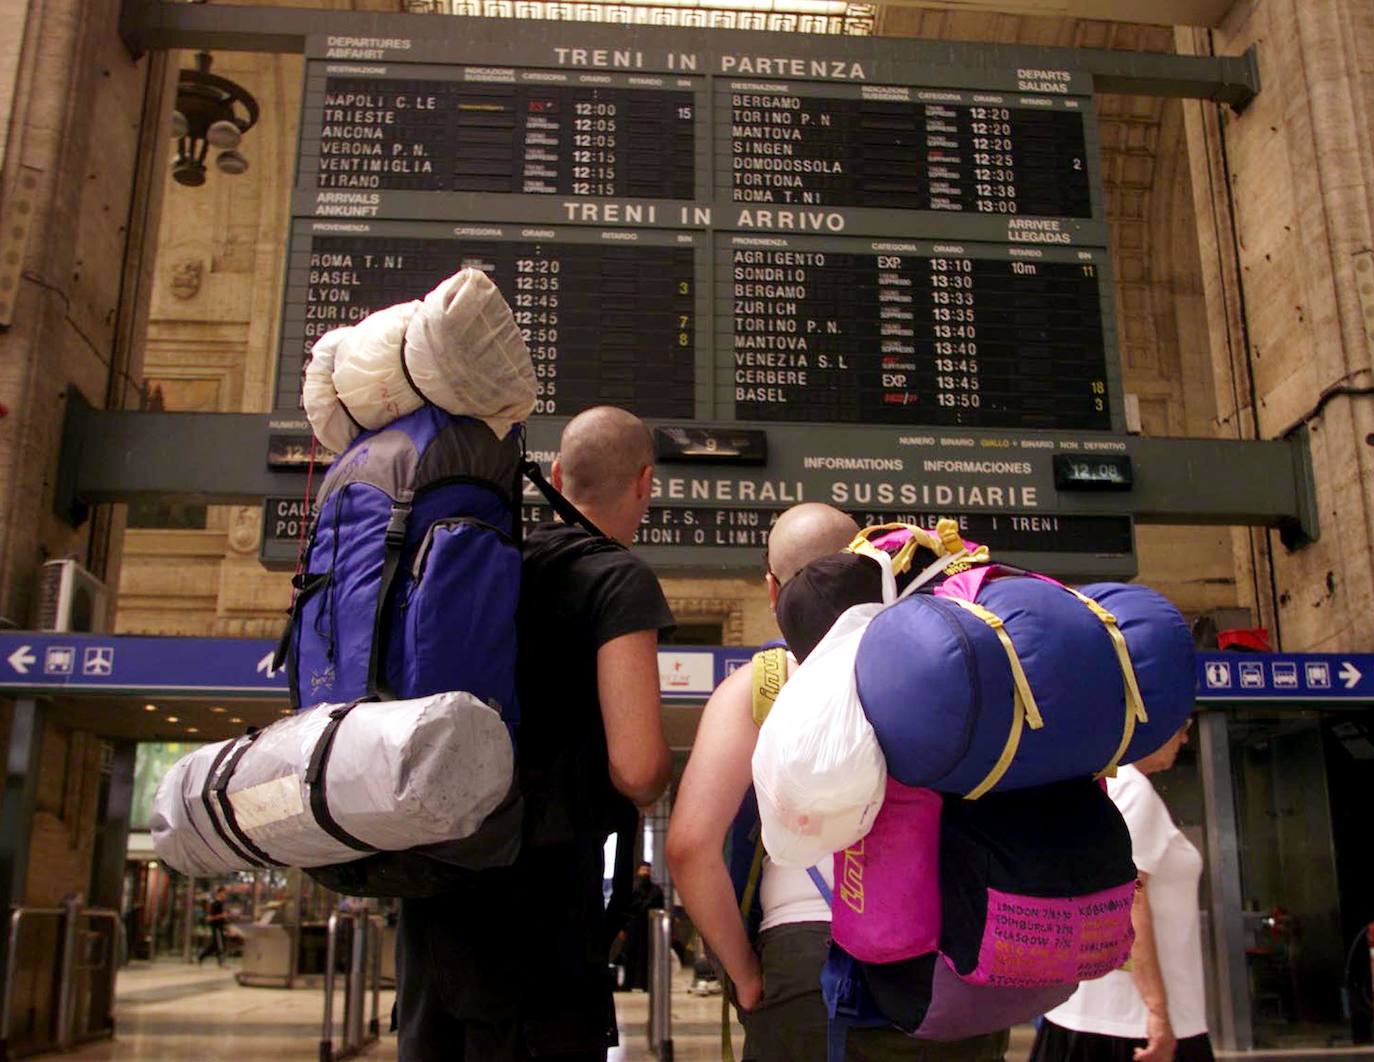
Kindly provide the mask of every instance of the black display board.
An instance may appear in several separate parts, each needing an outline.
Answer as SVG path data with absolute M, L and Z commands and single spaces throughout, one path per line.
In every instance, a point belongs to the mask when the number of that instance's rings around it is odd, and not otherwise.
M 1063 556 L 1062 571 L 1128 570 L 1133 549 L 1129 515 L 1064 516 L 1045 509 L 1048 489 L 1024 491 L 972 470 L 967 495 L 928 472 L 893 478 L 890 456 L 867 472 L 863 455 L 930 446 L 936 453 L 1005 446 L 1008 431 L 1027 475 L 1048 484 L 1051 457 L 1096 434 L 1111 440 L 1124 426 L 1112 276 L 1090 77 L 1044 66 L 1035 49 L 988 51 L 997 62 L 913 63 L 901 41 L 589 27 L 468 19 L 438 21 L 433 38 L 310 38 L 275 408 L 297 412 L 302 368 L 322 332 L 424 292 L 464 265 L 485 269 L 506 295 L 531 348 L 541 392 L 533 421 L 611 402 L 660 423 L 753 427 L 766 463 L 734 477 L 739 493 L 716 506 L 673 495 L 670 478 L 644 529 L 660 547 L 746 548 L 782 508 L 758 505 L 777 478 L 775 454 L 804 453 L 808 471 L 833 460 L 856 473 L 827 499 L 868 516 L 933 516 L 951 501 L 988 544 L 1034 558 Z M 878 513 L 864 495 L 924 506 L 919 513 Z M 895 433 L 856 453 L 847 430 Z M 691 518 L 693 541 L 675 539 Z
M 698 234 L 657 231 L 627 234 L 566 227 L 458 226 L 397 222 L 344 226 L 334 223 L 298 222 L 293 238 L 283 335 L 290 356 L 282 365 L 301 365 L 315 340 L 325 332 L 428 290 L 461 267 L 485 270 L 504 293 L 527 340 L 540 389 L 535 415 L 570 414 L 597 404 L 617 404 L 652 418 L 691 418 L 698 415 L 697 362 L 707 340 L 697 334 L 698 322 L 707 318 L 707 294 L 699 267 Z M 285 376 L 278 383 L 284 390 L 296 384 Z
M 671 87 L 670 80 L 591 77 L 551 80 L 540 72 L 416 66 L 390 78 L 325 73 L 318 106 L 306 110 L 314 150 L 303 154 L 300 181 L 321 189 L 382 189 L 393 191 L 501 193 L 692 200 L 695 196 L 695 94 L 690 80 Z
M 717 317 L 722 345 L 733 353 L 734 414 L 743 420 L 1066 429 L 1109 429 L 1108 366 L 1104 345 L 1100 255 L 1085 250 L 1051 251 L 981 244 L 851 241 L 799 237 L 783 241 L 738 237 L 717 249 L 717 295 L 734 310 L 728 318 Z
M 998 95 L 892 86 L 836 86 L 806 82 L 781 91 L 725 81 L 716 85 L 717 149 L 720 189 L 735 201 L 961 212 L 974 214 L 1091 217 L 1093 213 L 1082 101 L 1045 99 L 1027 106 Z

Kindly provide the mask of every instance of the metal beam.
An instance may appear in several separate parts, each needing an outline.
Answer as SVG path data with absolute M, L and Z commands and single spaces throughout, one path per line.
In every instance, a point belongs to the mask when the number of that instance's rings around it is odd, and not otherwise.
M 102 780 L 102 792 L 98 813 L 89 898 L 90 906 L 120 910 L 123 878 L 130 823 L 137 743 L 130 740 L 114 740 L 112 745 L 108 776 Z
M 15 955 L 11 955 L 11 911 L 24 902 L 36 798 L 44 718 L 43 703 L 28 696 L 13 701 L 7 749 L 3 795 L 0 799 L 0 916 L 0 1000 L 9 1001 Z M 9 1058 L 8 1044 L 0 1039 L 0 1058 Z
M 509 30 L 510 20 L 447 16 L 168 2 L 161 0 L 124 0 L 123 34 L 131 53 L 170 48 L 301 54 L 311 34 L 330 34 L 343 37 L 432 41 L 436 39 L 472 40 L 498 26 Z M 810 44 L 838 57 L 862 58 L 878 47 L 914 62 L 943 67 L 1014 68 L 1030 65 L 1092 74 L 1098 92 L 1214 100 L 1241 111 L 1260 89 L 1259 72 L 1253 50 L 1241 56 L 1205 57 L 1110 50 L 920 40 L 904 38 L 834 38 Z M 559 24 L 560 37 L 570 47 L 604 47 L 609 33 L 614 35 L 619 47 L 669 50 L 681 48 L 688 33 L 709 42 L 710 52 L 752 54 L 781 54 L 796 47 L 795 35 L 742 31 L 685 31 L 680 28 L 605 25 L 571 22 Z
M 1248 1051 L 1253 1045 L 1241 888 L 1241 871 L 1228 716 L 1222 712 L 1204 711 L 1198 717 L 1200 751 L 1199 760 L 1206 814 L 1206 854 L 1210 900 L 1209 913 L 1211 961 L 1209 965 L 1214 975 L 1219 1027 L 1214 1030 L 1220 1049 L 1232 1051 Z
M 268 496 L 301 496 L 305 482 L 302 473 L 268 469 L 266 458 L 273 414 L 158 413 L 96 410 L 74 401 L 68 407 L 56 503 L 58 513 L 70 517 L 88 504 L 166 498 L 207 503 L 255 504 Z M 1040 507 L 1058 513 L 1133 513 L 1139 522 L 1184 525 L 1295 527 L 1314 540 L 1317 532 L 1310 479 L 1299 474 L 1308 461 L 1304 437 L 1283 441 L 1253 442 L 1227 440 L 1126 437 L 1124 443 L 1135 467 L 1135 483 L 1131 492 L 1063 492 Z M 779 471 L 782 457 L 793 455 L 802 441 L 814 449 L 816 428 L 769 426 L 770 470 L 711 467 L 698 474 L 715 478 L 754 479 L 782 475 L 802 481 L 808 499 L 826 500 L 825 485 L 834 474 Z M 864 439 L 873 439 L 866 452 L 883 454 L 891 444 L 895 429 L 826 428 L 827 433 L 841 433 L 862 451 Z M 562 421 L 532 421 L 528 439 L 531 449 L 555 450 Z M 1049 453 L 1022 451 L 1020 460 L 1048 463 Z M 693 475 L 694 466 L 674 465 L 685 475 Z M 899 478 L 919 482 L 919 475 L 908 473 Z

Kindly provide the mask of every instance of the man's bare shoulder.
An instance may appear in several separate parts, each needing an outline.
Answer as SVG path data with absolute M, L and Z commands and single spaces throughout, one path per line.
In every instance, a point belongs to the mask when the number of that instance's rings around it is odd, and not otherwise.
M 747 711 L 752 701 L 752 664 L 745 664 L 729 674 L 716 688 L 709 701 L 743 705 Z

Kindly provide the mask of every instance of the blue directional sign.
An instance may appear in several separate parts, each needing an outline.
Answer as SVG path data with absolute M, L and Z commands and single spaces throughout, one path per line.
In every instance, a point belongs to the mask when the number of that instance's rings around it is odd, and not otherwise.
M 1296 654 L 1213 652 L 1198 654 L 1197 697 L 1199 701 L 1374 701 L 1374 654 Z
M 177 695 L 215 697 L 287 698 L 288 687 L 285 675 L 270 668 L 276 645 L 272 640 L 9 632 L 0 634 L 0 693 Z M 1197 655 L 1197 696 L 1199 701 L 1374 701 L 1374 654 L 1281 654 L 1216 652 Z M 668 647 L 659 650 L 660 689 L 665 700 L 704 700 L 729 673 L 748 664 L 754 649 L 738 647 Z
M 288 697 L 287 676 L 270 668 L 276 647 L 274 640 L 176 637 L 154 637 L 21 632 L 0 633 L 0 691 L 57 694 L 115 694 L 204 696 L 218 698 L 245 697 Z M 663 648 L 658 655 L 663 698 L 695 700 L 705 699 L 730 670 L 748 661 L 753 650 L 710 647 Z

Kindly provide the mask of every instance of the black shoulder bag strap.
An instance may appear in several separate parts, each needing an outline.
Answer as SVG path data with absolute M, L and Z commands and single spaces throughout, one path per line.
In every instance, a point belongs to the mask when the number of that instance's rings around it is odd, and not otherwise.
M 610 538 L 546 479 L 536 461 L 529 460 L 527 456 L 522 465 L 522 472 L 534 485 L 547 500 L 552 508 L 565 523 L 579 526 L 594 536 L 606 539 Z
M 359 702 L 354 702 L 330 710 L 330 720 L 317 742 L 304 778 L 309 790 L 310 807 L 316 823 L 333 838 L 348 847 L 361 852 L 374 853 L 377 849 L 358 840 L 341 827 L 331 814 L 328 805 L 325 778 L 325 770 L 330 752 L 338 730 L 344 719 Z
M 236 745 L 236 741 L 227 741 L 216 755 L 207 773 L 201 796 L 202 801 L 213 828 L 220 839 L 237 857 L 255 866 L 264 865 L 245 851 L 233 840 L 220 822 L 214 808 L 213 795 L 216 773 L 223 762 Z
M 213 783 L 212 790 L 216 796 L 225 823 L 243 848 L 252 855 L 259 865 L 281 867 L 286 865 L 271 857 L 258 847 L 240 826 L 227 791 L 229 783 L 239 763 L 248 750 L 261 734 L 262 730 L 254 730 L 248 734 L 247 739 L 240 743 L 237 749 L 229 759 L 220 775 Z
M 408 490 L 399 492 L 401 496 L 393 503 L 385 536 L 385 551 L 372 630 L 372 637 L 367 684 L 368 697 L 389 700 L 396 700 L 396 694 L 388 685 L 385 678 L 385 663 L 382 658 L 384 647 L 383 634 L 388 621 L 387 611 L 395 578 L 404 547 L 411 508 L 412 493 Z

